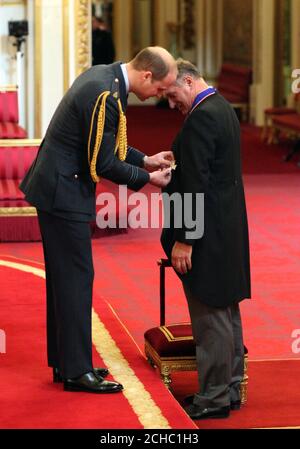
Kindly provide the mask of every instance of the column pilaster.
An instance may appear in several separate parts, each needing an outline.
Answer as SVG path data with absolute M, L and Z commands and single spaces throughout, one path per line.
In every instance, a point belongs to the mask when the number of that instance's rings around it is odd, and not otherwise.
M 253 39 L 253 83 L 251 87 L 250 114 L 251 121 L 258 125 L 263 125 L 264 119 L 264 109 L 273 106 L 274 100 L 274 56 L 275 52 L 274 43 L 274 36 L 275 2 L 272 0 L 254 0 L 254 16 Z

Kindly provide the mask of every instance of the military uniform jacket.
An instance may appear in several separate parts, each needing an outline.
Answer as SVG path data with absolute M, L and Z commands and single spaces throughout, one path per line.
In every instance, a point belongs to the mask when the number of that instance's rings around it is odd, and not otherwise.
M 39 209 L 69 219 L 84 221 L 89 221 L 95 218 L 95 184 L 91 178 L 88 160 L 88 144 L 89 136 L 91 130 L 91 149 L 94 147 L 97 119 L 97 110 L 95 117 L 95 126 L 91 129 L 91 121 L 93 112 L 98 96 L 105 91 L 117 92 L 120 97 L 124 114 L 127 106 L 127 97 L 125 83 L 121 68 L 121 64 L 118 62 L 107 66 L 98 65 L 91 68 L 78 77 L 62 99 L 53 116 L 41 145 L 38 155 L 21 184 L 20 188 L 25 194 L 26 200 Z M 111 95 L 107 98 L 105 124 L 103 138 L 97 161 L 97 175 L 119 184 L 126 184 L 130 189 L 139 190 L 149 181 L 149 175 L 142 167 L 144 154 L 131 147 L 128 148 L 126 161 L 120 161 L 114 151 L 119 119 L 119 113 L 116 99 Z M 116 77 L 120 82 L 115 82 Z
M 204 192 L 204 235 L 197 239 L 188 239 L 186 233 L 187 229 L 184 225 L 176 230 L 171 207 L 170 227 L 163 229 L 161 240 L 164 249 L 169 259 L 175 241 L 183 242 L 193 246 L 192 261 L 192 270 L 184 275 L 180 275 L 181 280 L 200 301 L 212 307 L 226 307 L 233 303 L 250 297 L 250 273 L 248 227 L 240 158 L 240 128 L 235 112 L 227 101 L 220 94 L 214 94 L 200 103 L 188 117 L 174 142 L 173 147 L 177 167 L 172 176 L 172 180 L 165 190 L 170 195 L 175 192 L 196 194 Z M 194 200 L 192 209 L 195 208 L 196 200 Z

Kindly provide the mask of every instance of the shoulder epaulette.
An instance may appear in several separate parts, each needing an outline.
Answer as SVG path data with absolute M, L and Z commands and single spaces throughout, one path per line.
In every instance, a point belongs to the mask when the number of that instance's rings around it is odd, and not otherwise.
M 126 117 L 123 111 L 119 93 L 119 81 L 117 77 L 113 82 L 112 91 L 106 91 L 100 94 L 97 99 L 93 111 L 91 121 L 88 143 L 88 160 L 90 168 L 90 173 L 94 182 L 99 182 L 100 178 L 97 174 L 96 168 L 97 160 L 100 150 L 103 138 L 105 122 L 106 104 L 107 98 L 111 95 L 117 100 L 119 112 L 119 123 L 114 153 L 118 153 L 118 158 L 122 161 L 126 160 L 127 150 L 127 132 Z M 93 152 L 91 157 L 91 141 L 96 111 L 99 105 L 96 134 Z

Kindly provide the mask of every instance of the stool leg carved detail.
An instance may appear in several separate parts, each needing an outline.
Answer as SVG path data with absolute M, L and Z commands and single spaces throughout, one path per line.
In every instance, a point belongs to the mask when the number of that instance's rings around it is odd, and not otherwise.
M 170 388 L 171 380 L 170 374 L 171 372 L 169 367 L 165 365 L 162 366 L 160 371 L 162 379 L 165 385 L 168 389 Z
M 148 363 L 149 363 L 152 368 L 156 368 L 156 366 L 154 362 L 150 356 L 146 354 Z
M 265 113 L 264 120 L 264 125 L 262 129 L 261 136 L 261 140 L 263 141 L 267 141 L 269 140 L 270 128 L 270 117 L 266 114 Z
M 147 345 L 146 344 L 145 350 L 145 354 L 148 362 L 151 367 L 155 369 L 157 368 L 160 374 L 160 376 L 165 386 L 169 389 L 171 388 L 171 378 L 172 372 L 181 371 L 197 371 L 196 358 L 192 358 L 190 357 L 185 360 L 175 361 L 174 359 L 171 364 L 170 360 L 166 361 L 158 358 L 156 354 L 152 354 Z M 248 352 L 245 352 L 244 357 L 244 374 L 243 379 L 240 385 L 240 394 L 241 404 L 245 405 L 247 401 L 248 391 Z
M 248 356 L 249 355 L 245 354 L 244 359 L 244 376 L 240 386 L 240 389 L 241 403 L 244 404 L 247 402 L 247 398 L 248 382 L 248 373 L 247 375 L 248 369 Z

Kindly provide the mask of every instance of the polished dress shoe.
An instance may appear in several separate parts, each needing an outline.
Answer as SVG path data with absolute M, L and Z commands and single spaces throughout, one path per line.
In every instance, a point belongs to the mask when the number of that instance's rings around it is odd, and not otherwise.
M 238 401 L 231 401 L 230 405 L 230 409 L 233 410 L 240 410 L 241 406 L 241 400 L 236 400 Z
M 189 415 L 191 419 L 196 420 L 206 419 L 219 418 L 225 418 L 229 417 L 230 413 L 230 406 L 226 406 L 217 408 L 200 408 L 200 407 L 193 404 L 192 404 L 185 407 L 185 412 Z
M 241 406 L 241 400 L 236 400 L 238 401 L 231 401 L 230 405 L 230 409 L 233 410 L 240 410 Z M 192 395 L 185 397 L 183 401 L 185 405 L 189 405 L 193 404 L 194 396 L 195 395 Z M 195 403 L 194 405 L 196 405 Z
M 119 392 L 123 390 L 123 386 L 117 382 L 113 382 L 107 381 L 100 377 L 96 376 L 94 372 L 88 372 L 77 378 L 67 379 L 64 380 L 64 390 L 69 391 L 99 393 L 112 393 Z
M 104 368 L 94 368 L 93 370 L 96 376 L 103 378 L 107 377 L 109 373 L 108 369 Z M 53 382 L 55 383 L 59 383 L 63 382 L 63 378 L 60 373 L 58 369 L 59 368 L 53 368 Z

